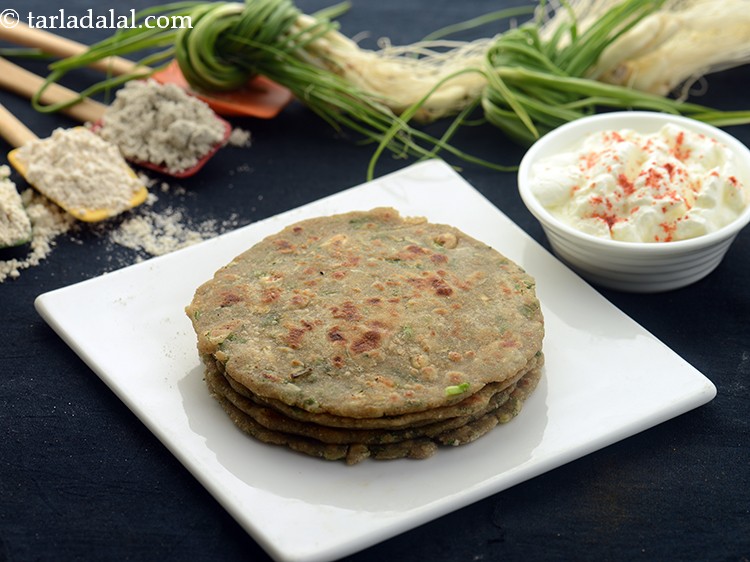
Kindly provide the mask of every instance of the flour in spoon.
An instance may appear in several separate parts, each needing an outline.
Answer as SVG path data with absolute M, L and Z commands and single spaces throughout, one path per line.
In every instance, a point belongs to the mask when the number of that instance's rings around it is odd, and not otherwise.
M 0 284 L 7 279 L 17 279 L 23 270 L 40 265 L 53 251 L 58 237 L 67 233 L 77 224 L 74 218 L 56 205 L 50 203 L 48 199 L 31 189 L 25 189 L 21 195 L 24 206 L 32 225 L 32 237 L 30 241 L 27 255 L 0 261 Z
M 33 141 L 21 147 L 17 153 L 19 161 L 26 167 L 25 178 L 42 193 L 67 210 L 108 209 L 112 216 L 131 207 L 131 201 L 135 193 L 142 188 L 142 184 L 133 173 L 116 147 L 83 127 L 69 129 L 57 128 L 50 137 Z
M 9 179 L 10 171 L 9 166 L 1 165 L 0 170 L 0 248 L 17 245 L 31 239 L 31 222 L 24 208 L 21 196 L 18 192 L 14 183 Z
M 119 147 L 123 155 L 131 161 L 146 162 L 165 167 L 170 173 L 178 173 L 194 166 L 216 147 L 225 144 L 226 125 L 206 103 L 188 94 L 181 88 L 172 84 L 163 85 L 153 80 L 129 82 L 117 92 L 115 100 L 105 112 L 98 134 Z

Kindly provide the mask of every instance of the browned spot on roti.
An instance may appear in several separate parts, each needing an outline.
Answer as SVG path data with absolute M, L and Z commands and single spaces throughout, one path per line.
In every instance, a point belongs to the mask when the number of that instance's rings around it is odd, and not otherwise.
M 358 322 L 362 317 L 357 307 L 350 301 L 346 301 L 340 306 L 342 307 L 335 306 L 331 308 L 332 316 L 338 319 L 343 319 L 350 322 Z
M 338 326 L 334 326 L 328 331 L 327 336 L 330 342 L 345 342 L 346 338 L 342 334 Z
M 350 348 L 353 353 L 358 354 L 374 350 L 380 346 L 382 338 L 380 332 L 374 330 L 370 330 L 365 332 L 362 336 L 353 343 Z
M 312 330 L 314 326 L 308 322 L 303 320 L 301 323 L 302 327 L 295 327 L 289 328 L 285 340 L 288 346 L 293 349 L 299 349 L 302 342 L 302 339 L 306 332 L 308 332 Z
M 436 294 L 443 296 L 450 296 L 453 292 L 452 288 L 443 280 L 435 277 L 432 281 L 432 286 L 435 290 Z
M 263 290 L 261 297 L 261 302 L 268 304 L 277 301 L 281 295 L 281 289 L 277 287 L 270 287 Z
M 428 274 L 427 276 L 420 278 L 411 277 L 407 279 L 410 285 L 418 289 L 426 290 L 430 289 L 434 290 L 437 295 L 442 296 L 450 296 L 453 292 L 453 290 L 445 280 L 437 276 Z
M 225 307 L 230 306 L 239 302 L 242 300 L 242 297 L 235 292 L 231 291 L 225 291 L 222 295 L 220 306 Z
M 294 251 L 295 246 L 285 239 L 275 240 L 274 244 L 278 252 L 283 254 L 295 252 Z

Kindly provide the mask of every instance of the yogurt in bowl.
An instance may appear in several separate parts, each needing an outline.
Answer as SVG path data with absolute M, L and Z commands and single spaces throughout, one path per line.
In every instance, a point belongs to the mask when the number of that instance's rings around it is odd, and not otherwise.
M 652 292 L 673 289 L 692 283 L 708 274 L 718 265 L 735 236 L 750 220 L 750 150 L 725 131 L 688 118 L 653 112 L 614 112 L 583 118 L 567 124 L 547 134 L 531 147 L 521 162 L 518 177 L 520 194 L 528 208 L 541 223 L 555 253 L 583 276 L 600 285 L 625 291 Z

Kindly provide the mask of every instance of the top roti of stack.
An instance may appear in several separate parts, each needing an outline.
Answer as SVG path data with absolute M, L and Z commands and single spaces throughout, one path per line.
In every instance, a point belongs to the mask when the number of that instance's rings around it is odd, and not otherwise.
M 200 286 L 186 310 L 198 336 L 198 349 L 204 360 L 215 362 L 221 371 L 259 397 L 276 400 L 308 412 L 355 418 L 394 416 L 429 410 L 461 401 L 490 383 L 506 381 L 525 371 L 541 351 L 544 325 L 532 278 L 517 265 L 493 249 L 450 226 L 429 223 L 423 218 L 403 218 L 392 208 L 379 208 L 364 212 L 354 212 L 302 221 L 264 239 L 215 273 L 213 279 Z

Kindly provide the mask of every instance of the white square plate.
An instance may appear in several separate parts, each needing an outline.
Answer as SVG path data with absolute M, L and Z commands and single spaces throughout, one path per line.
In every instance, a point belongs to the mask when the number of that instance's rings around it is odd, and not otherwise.
M 431 160 L 185 249 L 39 296 L 35 304 L 40 314 L 261 545 L 275 560 L 305 562 L 329 560 L 350 554 L 554 468 L 710 401 L 717 391 L 709 380 L 615 307 L 552 256 L 442 162 Z M 499 250 L 535 276 L 546 322 L 544 378 L 517 418 L 469 445 L 442 450 L 429 460 L 367 461 L 354 467 L 313 459 L 279 447 L 258 443 L 237 429 L 205 389 L 192 327 L 183 310 L 191 300 L 195 289 L 220 267 L 259 240 L 293 222 L 315 216 L 376 207 L 393 206 L 405 215 L 425 216 L 433 222 L 450 223 Z

